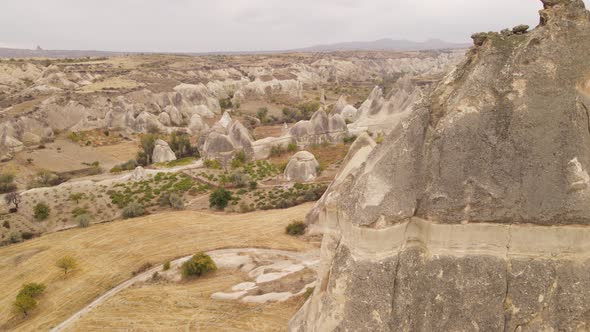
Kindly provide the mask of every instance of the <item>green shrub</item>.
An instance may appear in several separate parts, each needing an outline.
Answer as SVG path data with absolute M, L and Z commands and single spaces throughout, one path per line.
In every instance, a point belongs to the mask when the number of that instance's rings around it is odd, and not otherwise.
M 206 168 L 215 169 L 219 169 L 220 167 L 219 163 L 217 160 L 213 159 L 205 159 L 204 161 L 204 165 Z
M 232 98 L 227 98 L 219 100 L 219 103 L 222 110 L 223 108 L 223 110 L 232 108 L 233 106 L 231 99 Z
M 16 191 L 17 187 L 14 183 L 14 178 L 15 178 L 13 174 L 9 174 L 5 173 L 4 174 L 0 174 L 0 194 Z
M 203 253 L 198 253 L 181 265 L 181 271 L 183 278 L 198 277 L 210 272 L 217 270 L 217 268 L 214 262 L 211 257 Z
M 86 207 L 77 207 L 73 209 L 71 213 L 74 217 L 77 217 L 84 214 L 88 214 L 89 213 Z
M 288 235 L 297 236 L 302 235 L 304 234 L 307 227 L 305 223 L 300 221 L 296 221 L 289 224 L 286 228 L 286 232 Z
M 131 202 L 123 209 L 122 214 L 125 219 L 133 218 L 137 217 L 142 216 L 145 214 L 145 210 L 143 206 L 139 203 Z
M 249 185 L 249 189 L 251 190 L 255 190 L 256 189 L 258 185 L 256 181 L 250 181 Z
M 282 155 L 285 153 L 285 149 L 280 145 L 275 145 L 271 147 L 270 157 L 277 157 Z
M 77 223 L 80 228 L 85 228 L 90 226 L 91 218 L 89 214 L 81 214 L 75 217 Z
M 231 167 L 235 169 L 236 168 L 238 168 L 242 166 L 246 163 L 246 159 L 247 159 L 245 152 L 243 150 L 239 150 L 241 151 L 236 152 L 233 157 L 231 161 Z
M 17 231 L 15 231 L 10 233 L 9 238 L 10 243 L 18 243 L 23 241 L 22 235 L 21 232 Z
M 145 135 L 141 138 L 140 143 L 142 150 L 143 155 L 141 155 L 145 158 L 145 162 L 144 166 L 152 163 L 151 156 L 152 158 L 154 147 L 155 149 L 155 142 L 158 137 L 154 134 L 149 134 Z
M 166 261 L 163 265 L 163 271 L 166 271 L 170 269 L 170 265 L 171 265 L 170 261 Z
M 50 209 L 48 205 L 44 203 L 38 203 L 34 208 L 34 213 L 33 215 L 35 219 L 40 221 L 44 220 L 48 218 L 50 213 Z
M 249 177 L 245 174 L 243 173 L 238 171 L 233 173 L 229 176 L 229 180 L 235 187 L 240 188 L 245 187 L 249 182 Z
M 188 157 L 198 157 L 199 153 L 196 147 L 191 146 L 190 139 L 187 133 L 178 131 L 171 133 L 169 146 L 173 151 L 178 159 L 182 159 Z
M 13 303 L 13 307 L 16 312 L 22 313 L 25 317 L 28 316 L 29 312 L 35 308 L 38 304 L 36 298 L 42 294 L 46 288 L 45 285 L 36 283 L 30 283 L 22 286 Z
M 232 197 L 231 192 L 222 188 L 221 188 L 214 190 L 210 195 L 209 200 L 209 204 L 211 208 L 215 208 L 219 210 L 222 210 L 226 208 L 229 202 L 229 201 Z
M 179 195 L 175 193 L 164 193 L 159 197 L 158 201 L 159 205 L 165 207 L 171 207 L 177 210 L 181 210 L 185 207 L 183 198 Z
M 33 298 L 37 297 L 43 293 L 46 288 L 45 284 L 39 283 L 27 283 L 22 286 L 20 291 L 19 291 L 18 295 L 23 295 L 33 297 Z
M 294 143 L 289 143 L 287 147 L 287 151 L 292 153 L 293 152 L 297 151 L 297 145 Z

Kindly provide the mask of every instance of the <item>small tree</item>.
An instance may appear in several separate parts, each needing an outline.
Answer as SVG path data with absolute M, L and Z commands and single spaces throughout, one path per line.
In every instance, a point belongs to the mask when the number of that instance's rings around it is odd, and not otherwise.
M 214 190 L 210 195 L 209 200 L 209 204 L 211 208 L 215 208 L 219 210 L 222 210 L 226 208 L 231 198 L 231 192 L 222 188 L 221 188 Z
M 163 271 L 165 271 L 169 270 L 171 265 L 170 261 L 166 261 L 163 265 Z
M 44 203 L 38 203 L 34 208 L 34 215 L 33 213 L 34 218 L 40 221 L 47 219 L 50 213 L 50 209 L 48 205 Z
M 13 302 L 13 306 L 15 310 L 21 313 L 26 317 L 27 317 L 30 311 L 34 309 L 37 305 L 37 301 L 33 298 L 29 296 L 19 294 L 18 296 L 17 294 L 15 301 Z
M 44 284 L 36 283 L 30 283 L 22 286 L 13 303 L 13 308 L 17 311 L 21 313 L 26 317 L 32 309 L 33 310 L 37 306 L 37 302 L 35 298 L 41 295 L 44 291 L 46 287 Z
M 14 210 L 16 210 L 13 212 L 17 212 L 18 211 L 18 207 L 22 199 L 20 195 L 21 194 L 19 194 L 15 192 L 11 192 L 11 193 L 6 194 L 4 198 L 6 203 L 10 205 L 12 205 L 11 204 L 15 206 Z
M 69 256 L 64 256 L 56 261 L 56 266 L 64 271 L 64 275 L 67 275 L 68 271 L 69 271 L 75 268 L 77 264 L 75 259 L 73 257 Z
M 69 200 L 74 201 L 78 204 L 80 200 L 81 200 L 85 198 L 85 194 L 83 193 L 73 193 L 69 195 Z
M 157 138 L 158 137 L 154 134 L 147 134 L 141 138 L 140 144 L 146 159 L 146 165 L 147 165 L 151 164 L 152 160 L 151 160 L 155 146 L 155 142 Z
M 217 270 L 217 268 L 214 262 L 209 255 L 202 253 L 198 253 L 181 265 L 181 271 L 183 278 L 195 277 L 199 277 L 207 273 Z

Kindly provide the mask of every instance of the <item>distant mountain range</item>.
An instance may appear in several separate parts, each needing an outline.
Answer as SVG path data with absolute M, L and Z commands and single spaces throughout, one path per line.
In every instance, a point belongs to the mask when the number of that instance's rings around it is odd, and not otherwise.
M 389 50 L 396 51 L 427 50 L 454 49 L 467 48 L 471 44 L 463 43 L 453 43 L 444 41 L 437 39 L 430 39 L 424 42 L 420 42 L 405 40 L 381 39 L 376 41 L 354 42 L 347 42 L 331 44 L 319 45 L 314 46 L 297 50 L 303 52 L 322 52 L 341 51 L 364 50 Z
M 319 52 L 350 51 L 361 50 L 365 51 L 376 50 L 399 51 L 412 51 L 468 48 L 471 44 L 453 43 L 436 39 L 432 39 L 422 42 L 418 42 L 406 40 L 380 39 L 381 40 L 362 42 L 347 42 L 331 44 L 318 45 L 305 48 L 277 51 L 246 51 L 224 52 L 204 52 L 200 53 L 186 52 L 167 52 L 167 54 L 199 55 L 216 54 L 245 54 L 293 52 Z M 38 47 L 37 49 L 28 49 L 0 48 L 0 58 L 29 58 L 33 57 L 48 58 L 69 58 L 92 57 L 104 57 L 134 54 L 161 54 L 164 52 L 122 52 L 91 50 L 45 50 Z

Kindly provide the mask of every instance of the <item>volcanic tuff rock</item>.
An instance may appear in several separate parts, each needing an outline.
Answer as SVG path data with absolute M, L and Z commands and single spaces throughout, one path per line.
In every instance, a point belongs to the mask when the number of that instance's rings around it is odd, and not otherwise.
M 347 126 L 352 133 L 358 133 L 366 131 L 373 133 L 383 132 L 387 134 L 399 123 L 408 117 L 412 112 L 416 103 L 420 101 L 422 97 L 422 89 L 412 83 L 408 76 L 404 76 L 397 81 L 387 95 L 383 97 L 383 90 L 379 87 L 375 87 L 365 102 L 358 109 L 355 121 Z
M 325 198 L 317 217 L 325 228 L 318 285 L 313 294 L 290 324 L 291 330 L 312 331 L 350 330 L 401 331 L 590 331 L 590 194 L 588 168 L 590 164 L 590 16 L 582 0 L 545 0 L 540 25 L 528 33 L 511 35 L 491 34 L 469 51 L 467 59 L 419 105 L 410 117 L 398 124 L 383 143 L 372 150 L 364 163 L 338 184 L 336 199 Z
M 172 161 L 177 159 L 175 154 L 170 147 L 167 142 L 164 141 L 160 139 L 159 139 L 155 141 L 155 146 L 153 151 L 152 160 L 155 163 Z
M 306 182 L 313 181 L 317 176 L 317 169 L 319 164 L 315 157 L 312 153 L 305 151 L 300 151 L 293 155 L 290 159 L 285 169 L 284 174 L 288 181 L 299 182 Z

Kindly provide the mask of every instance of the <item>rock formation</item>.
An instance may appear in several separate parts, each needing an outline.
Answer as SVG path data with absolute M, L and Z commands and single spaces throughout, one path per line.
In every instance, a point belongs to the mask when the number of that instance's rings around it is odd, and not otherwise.
M 421 100 L 422 96 L 422 92 L 420 88 L 413 84 L 408 76 L 404 76 L 397 81 L 390 92 L 384 98 L 382 88 L 375 87 L 365 102 L 359 108 L 356 114 L 356 120 L 348 126 L 349 130 L 353 133 L 357 134 L 366 131 L 373 133 L 383 132 L 387 134 L 399 123 L 411 114 L 415 104 Z
M 431 92 L 409 117 L 396 127 L 381 145 L 374 148 L 364 163 L 338 184 L 337 195 L 326 197 L 324 207 L 318 214 L 325 228 L 318 285 L 310 298 L 290 323 L 291 330 L 300 331 L 590 331 L 590 194 L 588 170 L 590 166 L 590 56 L 590 13 L 586 11 L 582 0 L 544 0 L 540 25 L 528 33 L 507 35 L 494 33 L 476 42 L 463 63 Z
M 284 174 L 285 178 L 289 181 L 296 182 L 306 182 L 313 181 L 317 176 L 317 168 L 320 166 L 314 155 L 309 152 L 305 151 L 300 151 L 293 155 L 290 159 L 285 169 Z
M 155 163 L 165 162 L 172 161 L 177 159 L 175 154 L 170 147 L 167 142 L 160 139 L 155 140 L 155 146 L 153 151 L 152 160 Z

